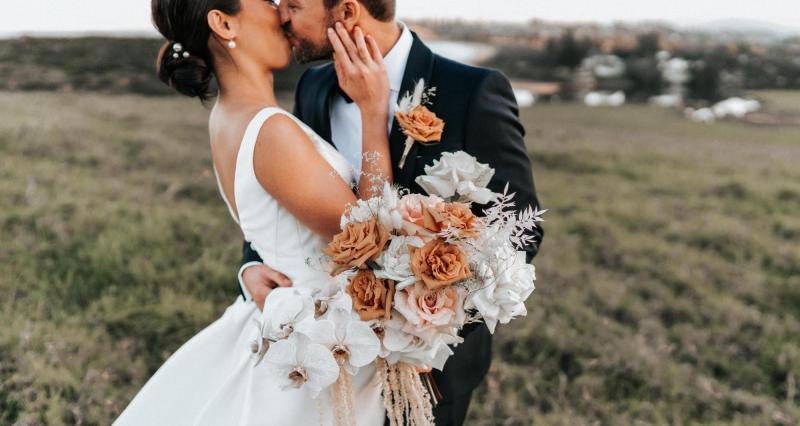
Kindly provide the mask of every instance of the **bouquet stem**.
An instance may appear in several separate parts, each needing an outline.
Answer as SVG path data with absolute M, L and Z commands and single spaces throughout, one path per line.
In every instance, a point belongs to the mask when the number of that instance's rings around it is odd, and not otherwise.
M 434 421 L 430 396 L 415 367 L 405 363 L 401 363 L 389 366 L 383 359 L 378 359 L 378 370 L 383 382 L 384 405 L 387 411 L 387 416 L 391 426 L 434 426 Z
M 431 372 L 421 373 L 421 379 L 431 397 L 432 402 L 434 406 L 438 405 L 441 400 L 442 400 L 443 396 L 438 388 Z

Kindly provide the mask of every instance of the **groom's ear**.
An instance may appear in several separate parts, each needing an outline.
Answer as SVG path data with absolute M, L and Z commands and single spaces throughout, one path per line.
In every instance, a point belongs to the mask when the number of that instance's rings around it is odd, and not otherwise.
M 344 0 L 338 5 L 335 18 L 343 24 L 348 32 L 352 31 L 356 25 L 360 23 L 364 11 L 362 5 L 356 0 Z
M 239 29 L 239 24 L 238 19 L 234 16 L 228 15 L 218 10 L 211 10 L 207 16 L 207 22 L 212 31 L 213 35 L 224 40 L 232 40 L 237 37 Z

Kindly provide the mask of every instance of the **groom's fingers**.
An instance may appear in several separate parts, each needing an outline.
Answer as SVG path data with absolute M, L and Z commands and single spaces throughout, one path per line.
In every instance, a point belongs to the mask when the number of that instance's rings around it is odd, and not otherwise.
M 347 31 L 345 26 L 338 22 L 335 24 L 336 32 L 345 48 L 348 55 L 351 60 L 351 62 L 355 63 L 355 60 L 359 57 L 357 48 L 350 35 Z
M 342 65 L 339 59 L 338 58 L 339 55 L 334 51 L 333 56 L 333 64 L 337 75 L 340 76 L 342 75 L 344 71 L 342 67 Z
M 370 35 L 367 36 L 367 41 L 369 45 L 373 61 L 378 64 L 383 64 L 383 57 L 380 49 L 375 39 Z
M 272 290 L 271 288 L 264 288 L 257 291 L 252 295 L 254 303 L 256 304 L 259 310 L 263 311 L 266 298 Z
M 341 66 L 342 70 L 346 70 L 353 66 L 348 54 L 339 37 L 333 29 L 329 28 L 328 31 L 328 37 L 331 43 L 335 53 L 335 62 Z
M 367 47 L 363 32 L 360 27 L 356 27 L 354 31 L 354 36 L 360 59 L 366 64 L 370 64 L 372 61 L 372 57 Z
M 289 287 L 292 285 L 292 281 L 288 277 L 281 273 L 271 268 L 266 268 L 264 271 L 265 278 L 269 280 L 272 288 L 279 287 Z

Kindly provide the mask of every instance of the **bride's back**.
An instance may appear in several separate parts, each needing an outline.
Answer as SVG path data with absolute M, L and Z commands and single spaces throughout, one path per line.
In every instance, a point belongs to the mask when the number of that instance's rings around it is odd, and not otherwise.
M 221 193 L 234 218 L 238 223 L 238 210 L 234 195 L 234 180 L 237 157 L 245 131 L 250 121 L 260 108 L 253 107 L 236 111 L 230 111 L 215 104 L 209 117 L 209 133 L 213 166 L 216 173 Z
M 256 175 L 253 158 L 259 137 L 268 141 L 272 135 L 264 126 L 265 122 L 279 113 L 291 118 L 308 136 L 318 151 L 336 173 L 348 182 L 354 181 L 352 167 L 335 149 L 304 124 L 282 109 L 275 107 L 267 107 L 251 113 L 247 111 L 234 114 L 215 108 L 211 115 L 209 125 L 213 157 L 219 180 L 221 195 L 230 207 L 231 215 L 239 224 L 245 237 L 266 263 L 272 267 L 283 272 L 296 283 L 306 282 L 310 284 L 326 276 L 320 263 L 321 251 L 326 242 L 302 223 L 286 209 L 262 186 Z M 338 179 L 333 174 L 330 179 Z

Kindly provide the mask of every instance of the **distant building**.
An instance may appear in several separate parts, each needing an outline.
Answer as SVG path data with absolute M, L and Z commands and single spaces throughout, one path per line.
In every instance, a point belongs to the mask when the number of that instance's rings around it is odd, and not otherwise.
M 606 92 L 617 92 L 626 88 L 627 82 L 624 77 L 626 70 L 626 64 L 621 58 L 615 55 L 594 55 L 585 58 L 577 71 L 573 80 L 573 88 L 577 99 L 585 99 L 588 94 L 595 91 Z
M 657 106 L 678 108 L 684 105 L 685 98 L 688 92 L 687 85 L 690 79 L 690 62 L 684 58 L 671 57 L 670 53 L 666 51 L 661 51 L 656 54 L 656 58 L 663 78 L 667 85 L 665 92 L 663 94 L 650 98 L 650 103 Z
M 561 83 L 555 82 L 543 82 L 525 81 L 513 80 L 511 84 L 520 107 L 528 107 L 540 101 L 551 101 L 559 99 L 563 87 Z
M 626 96 L 623 91 L 609 92 L 603 92 L 595 91 L 587 94 L 584 98 L 585 105 L 592 107 L 618 107 L 623 106 L 626 102 Z
M 536 102 L 536 98 L 534 94 L 527 90 L 518 89 L 514 89 L 513 92 L 516 99 L 517 103 L 520 108 L 527 108 L 533 106 Z

